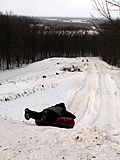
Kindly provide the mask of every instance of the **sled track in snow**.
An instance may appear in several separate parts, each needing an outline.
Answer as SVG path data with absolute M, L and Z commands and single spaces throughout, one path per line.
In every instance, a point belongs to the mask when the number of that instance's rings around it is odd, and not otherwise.
M 118 93 L 118 88 L 116 82 L 111 77 L 111 75 L 106 72 L 106 67 L 99 61 L 97 62 L 90 63 L 88 71 L 86 80 L 83 88 L 77 91 L 72 98 L 69 104 L 70 109 L 75 113 L 77 117 L 76 120 L 76 127 L 83 127 L 98 126 L 101 128 L 109 128 L 114 126 L 118 126 L 120 122 L 120 113 L 118 112 L 120 109 L 120 105 L 119 107 L 120 101 L 120 94 L 115 94 Z

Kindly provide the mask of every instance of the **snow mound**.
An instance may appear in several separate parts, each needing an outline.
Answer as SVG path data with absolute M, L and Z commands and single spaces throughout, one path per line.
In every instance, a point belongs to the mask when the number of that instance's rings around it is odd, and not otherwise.
M 28 159 L 33 160 L 33 159 L 40 160 L 38 159 L 51 160 L 59 160 L 63 159 L 68 160 L 102 160 L 119 160 L 120 158 L 120 146 L 116 143 L 111 141 L 108 135 L 105 131 L 99 131 L 98 129 L 94 128 L 90 128 L 75 130 L 67 130 L 58 128 L 46 127 L 40 127 L 33 125 L 22 124 L 4 121 L 0 122 L 1 130 L 0 143 L 1 141 L 0 148 L 0 159 L 3 160 L 7 160 L 8 158 L 14 160 Z M 13 137 L 15 138 L 10 138 Z

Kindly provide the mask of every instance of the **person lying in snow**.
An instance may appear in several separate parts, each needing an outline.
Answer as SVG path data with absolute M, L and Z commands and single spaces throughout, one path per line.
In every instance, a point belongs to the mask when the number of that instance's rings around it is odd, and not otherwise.
M 45 109 L 41 112 L 39 112 L 33 111 L 27 108 L 25 109 L 25 113 L 24 115 L 26 120 L 29 120 L 30 118 L 35 119 L 35 123 L 38 125 L 47 125 L 59 127 L 66 128 L 73 128 L 75 123 L 74 120 L 76 117 L 75 115 L 68 111 L 67 111 L 64 103 L 60 103 L 53 106 L 49 107 Z

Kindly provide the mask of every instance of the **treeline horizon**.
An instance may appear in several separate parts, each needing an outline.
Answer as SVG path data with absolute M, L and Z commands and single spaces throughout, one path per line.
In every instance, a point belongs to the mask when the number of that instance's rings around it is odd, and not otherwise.
M 80 27 L 73 24 L 72 23 L 68 25 L 68 23 L 59 25 L 54 26 L 50 23 L 44 24 L 39 18 L 21 16 L 13 15 L 7 13 L 5 14 L 0 13 L 0 70 L 2 70 L 11 69 L 16 67 L 20 67 L 25 64 L 25 65 L 31 63 L 42 60 L 46 58 L 57 57 L 69 57 L 67 58 L 73 57 L 96 56 L 102 57 L 106 62 L 107 60 L 110 64 L 117 65 L 118 65 L 118 60 L 113 62 L 111 59 L 114 55 L 113 52 L 110 56 L 104 52 L 107 50 L 101 50 L 101 44 L 103 43 L 102 38 L 102 34 L 89 34 L 89 31 L 85 28 Z M 106 54 L 109 58 L 109 61 L 106 56 Z
M 70 25 L 68 26 L 63 25 L 59 26 L 52 26 L 51 24 L 47 24 L 47 25 L 43 23 L 38 19 L 37 19 L 30 17 L 19 16 L 7 14 L 0 14 L 0 69 L 4 70 L 22 66 L 23 64 L 27 64 L 42 60 L 46 58 L 55 57 L 72 57 L 90 55 L 94 55 L 96 52 L 96 48 L 94 47 L 96 40 L 96 35 L 90 35 L 85 32 L 85 30 L 82 30 L 78 27 Z

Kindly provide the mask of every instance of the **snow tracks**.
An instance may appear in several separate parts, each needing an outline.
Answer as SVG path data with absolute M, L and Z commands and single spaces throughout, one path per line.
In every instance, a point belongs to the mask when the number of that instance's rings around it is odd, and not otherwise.
M 117 94 L 117 89 L 118 91 L 117 85 L 114 80 L 111 76 L 110 71 L 108 73 L 108 69 L 98 60 L 99 61 L 93 61 L 89 63 L 89 66 L 87 74 L 85 83 L 82 89 L 78 90 L 74 95 L 72 98 L 71 103 L 70 101 L 69 106 L 74 113 L 75 113 L 77 117 L 76 122 L 76 126 L 77 128 L 82 127 L 87 127 L 92 126 L 94 125 L 100 127 L 98 128 L 103 128 L 108 129 L 112 127 L 118 126 L 120 122 L 120 112 L 119 114 L 120 105 L 119 107 L 120 101 L 120 95 Z

